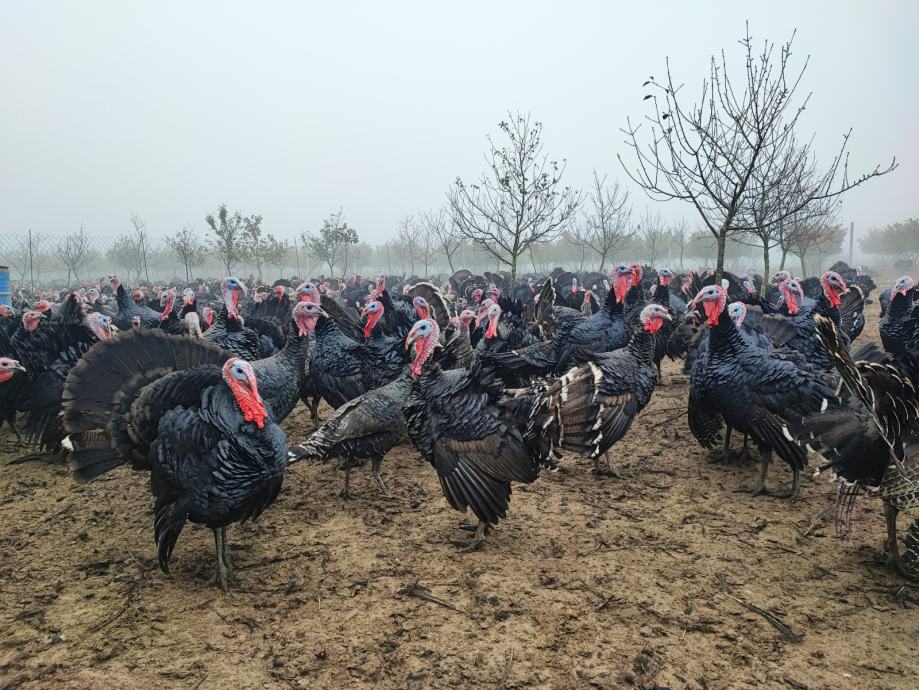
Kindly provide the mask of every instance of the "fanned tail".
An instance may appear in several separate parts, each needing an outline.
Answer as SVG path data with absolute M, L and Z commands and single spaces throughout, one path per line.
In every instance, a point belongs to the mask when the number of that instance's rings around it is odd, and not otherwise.
M 124 422 L 133 401 L 144 387 L 171 372 L 207 365 L 220 365 L 230 357 L 229 353 L 205 341 L 187 336 L 172 336 L 158 330 L 132 330 L 118 337 L 98 343 L 86 353 L 69 374 L 61 397 L 63 410 L 63 428 L 73 449 L 70 456 L 75 476 L 82 481 L 91 480 L 120 465 L 135 460 L 132 456 L 134 445 Z

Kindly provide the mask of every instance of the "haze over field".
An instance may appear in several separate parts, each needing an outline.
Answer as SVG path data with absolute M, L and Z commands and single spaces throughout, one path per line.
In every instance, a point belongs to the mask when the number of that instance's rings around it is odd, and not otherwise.
M 152 234 L 166 235 L 191 222 L 204 231 L 203 217 L 220 203 L 265 217 L 265 229 L 283 238 L 318 227 L 322 218 L 341 206 L 363 239 L 375 245 L 396 236 L 400 214 L 442 205 L 447 187 L 458 175 L 471 181 L 484 169 L 485 137 L 510 110 L 528 111 L 545 124 L 546 153 L 568 160 L 567 183 L 587 188 L 593 168 L 624 179 L 616 154 L 629 155 L 619 128 L 642 114 L 643 80 L 663 76 L 668 55 L 676 77 L 697 93 L 711 54 L 726 47 L 736 63 L 742 57 L 736 42 L 749 18 L 753 36 L 782 42 L 797 28 L 795 63 L 812 56 L 803 89 L 814 93 L 800 131 L 814 132 L 821 161 L 830 160 L 844 132 L 853 127 L 851 168 L 863 171 L 896 156 L 901 166 L 889 176 L 847 194 L 839 219 L 864 229 L 914 216 L 919 176 L 919 91 L 915 41 L 919 3 L 851 2 L 772 2 L 755 6 L 726 2 L 633 4 L 596 2 L 570 4 L 522 2 L 446 4 L 350 2 L 319 7 L 311 3 L 129 3 L 5 2 L 0 8 L 0 88 L 5 106 L 0 110 L 0 210 L 6 231 L 60 233 L 80 228 L 111 236 L 127 229 L 131 211 L 143 215 Z M 655 205 L 665 217 L 697 220 L 684 204 Z M 640 190 L 632 187 L 637 210 L 647 202 Z

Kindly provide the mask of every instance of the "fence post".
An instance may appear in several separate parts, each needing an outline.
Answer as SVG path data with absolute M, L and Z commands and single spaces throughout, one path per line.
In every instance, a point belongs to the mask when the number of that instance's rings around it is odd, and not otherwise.
M 32 234 L 30 228 L 28 232 L 29 242 L 29 258 L 30 278 L 30 282 L 32 294 L 34 294 L 35 290 L 34 283 L 34 272 L 33 253 Z

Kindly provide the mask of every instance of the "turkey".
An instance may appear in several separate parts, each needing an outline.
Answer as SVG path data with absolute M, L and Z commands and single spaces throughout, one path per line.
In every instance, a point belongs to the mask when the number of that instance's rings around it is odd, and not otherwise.
M 825 457 L 841 480 L 837 518 L 841 520 L 843 511 L 851 508 L 852 502 L 860 490 L 876 491 L 882 499 L 887 527 L 887 565 L 896 572 L 912 579 L 919 578 L 919 520 L 913 523 L 907 534 L 907 554 L 901 559 L 898 545 L 896 521 L 901 510 L 919 507 L 919 395 L 913 382 L 919 377 L 919 352 L 913 350 L 901 357 L 891 357 L 869 343 L 851 356 L 832 319 L 816 316 L 820 337 L 840 375 L 847 394 L 846 406 L 790 421 L 785 430 L 786 435 Z
M 919 293 L 911 276 L 902 276 L 896 282 L 892 290 L 891 297 L 887 310 L 879 325 L 879 332 L 884 349 L 896 357 L 903 357 L 919 340 L 919 315 L 915 306 L 916 301 L 919 297 Z
M 366 392 L 389 382 L 399 375 L 401 368 L 394 356 L 383 348 L 369 347 L 365 344 L 356 342 L 344 334 L 336 321 L 323 310 L 316 323 L 314 344 L 309 353 L 310 378 L 315 390 L 329 405 L 336 408 Z M 393 340 L 389 344 L 395 346 Z
M 114 325 L 120 330 L 127 330 L 133 327 L 135 322 L 146 328 L 153 328 L 158 326 L 162 315 L 146 306 L 138 303 L 133 297 L 128 294 L 117 275 L 112 275 L 110 279 L 112 289 L 115 293 L 118 310 L 113 320 Z
M 204 334 L 205 339 L 218 346 L 248 361 L 254 361 L 260 357 L 261 343 L 258 334 L 246 327 L 240 314 L 238 308 L 240 297 L 247 295 L 247 290 L 244 284 L 238 278 L 228 277 L 221 282 L 224 294 L 224 305 L 213 324 Z
M 130 464 L 135 470 L 149 471 L 154 499 L 154 534 L 160 568 L 167 574 L 174 546 L 187 521 L 205 525 L 214 532 L 217 556 L 216 581 L 225 590 L 232 569 L 225 527 L 258 516 L 278 497 L 287 463 L 287 444 L 283 432 L 272 420 L 272 412 L 262 399 L 252 365 L 199 339 L 170 336 L 154 329 L 131 332 L 93 348 L 71 372 L 64 393 L 64 422 L 72 446 L 71 461 L 77 479 L 87 482 L 121 465 Z
M 380 471 L 382 461 L 386 453 L 406 438 L 403 411 L 411 389 L 410 369 L 406 367 L 404 373 L 388 384 L 372 390 L 347 402 L 333 412 L 327 420 L 303 443 L 290 449 L 291 462 L 302 460 L 325 461 L 334 458 L 340 458 L 339 468 L 345 471 L 344 485 L 340 494 L 344 498 L 349 498 L 351 469 L 362 465 L 367 459 L 371 460 L 373 476 L 384 496 L 390 496 Z
M 476 313 L 466 308 L 455 318 L 454 331 L 445 343 L 440 358 L 443 368 L 447 369 L 458 368 L 468 368 L 472 363 L 476 355 L 471 345 L 470 328 L 472 322 L 476 320 Z
M 621 265 L 614 270 L 615 277 L 602 309 L 592 316 L 576 323 L 566 332 L 557 329 L 551 341 L 532 345 L 519 349 L 493 355 L 487 360 L 505 380 L 511 383 L 525 376 L 545 375 L 553 372 L 559 374 L 567 370 L 573 363 L 583 359 L 584 351 L 605 352 L 621 348 L 627 344 L 630 334 L 624 318 L 624 300 L 628 290 L 630 281 L 636 277 L 632 269 L 625 265 Z
M 761 451 L 761 470 L 753 495 L 766 494 L 765 479 L 773 450 L 793 469 L 793 487 L 784 497 L 797 497 L 800 485 L 800 472 L 807 464 L 807 454 L 796 444 L 788 440 L 783 433 L 784 420 L 789 416 L 803 416 L 817 412 L 834 397 L 833 389 L 821 377 L 818 371 L 799 367 L 794 363 L 748 343 L 739 333 L 726 309 L 726 292 L 720 285 L 711 285 L 702 289 L 692 303 L 703 305 L 709 328 L 708 346 L 706 352 L 700 354 L 692 369 L 688 411 L 689 427 L 702 447 L 711 448 L 720 441 L 725 424 L 749 436 Z
M 24 440 L 16 424 L 16 415 L 23 398 L 23 392 L 28 385 L 27 370 L 16 360 L 5 356 L 0 358 L 0 426 L 7 422 L 17 439 L 17 445 L 24 445 Z
M 504 390 L 491 371 L 475 361 L 470 369 L 445 371 L 431 358 L 439 344 L 440 329 L 433 320 L 420 320 L 414 324 L 406 339 L 407 346 L 415 344 L 415 356 L 411 371 L 411 390 L 405 408 L 406 431 L 413 444 L 436 470 L 445 496 L 453 508 L 461 512 L 470 508 L 478 519 L 473 540 L 465 545 L 466 549 L 478 548 L 484 541 L 486 529 L 506 516 L 511 493 L 511 482 L 531 483 L 538 477 L 541 465 L 548 459 L 540 452 L 538 439 L 528 438 L 529 415 L 516 413 L 500 405 Z
M 158 327 L 169 334 L 178 335 L 188 334 L 188 325 L 185 320 L 185 315 L 190 312 L 189 303 L 186 299 L 181 315 L 177 315 L 174 310 L 176 301 L 176 291 L 171 288 L 164 291 L 160 297 L 160 305 L 163 309 Z
M 667 351 L 667 345 L 675 329 L 673 318 L 669 313 L 674 302 L 677 304 L 675 313 L 677 323 L 681 321 L 685 313 L 685 304 L 670 293 L 669 285 L 674 273 L 668 268 L 664 267 L 658 271 L 657 282 L 653 287 L 651 301 L 656 304 L 663 306 L 668 310 L 668 316 L 666 322 L 654 333 L 654 352 L 653 357 L 656 370 L 658 383 L 662 383 L 661 362 Z
M 42 450 L 56 450 L 64 436 L 59 417 L 62 389 L 69 371 L 96 342 L 111 337 L 111 318 L 97 313 L 87 314 L 77 323 L 49 323 L 43 313 L 29 310 L 23 314 L 21 326 L 6 344 L 6 352 L 0 351 L 0 355 L 9 356 L 19 361 L 27 370 L 25 382 L 0 389 L 0 408 L 7 410 L 13 407 L 26 414 L 25 423 L 26 440 L 31 443 L 37 443 Z
M 586 320 L 584 314 L 579 310 L 556 305 L 556 293 L 553 279 L 549 277 L 545 282 L 535 302 L 535 315 L 536 321 L 541 327 L 546 337 L 552 338 L 557 331 L 567 333 L 576 324 Z
M 316 321 L 322 313 L 321 307 L 315 302 L 297 302 L 291 316 L 291 322 L 286 344 L 282 349 L 272 356 L 252 363 L 258 385 L 271 412 L 273 421 L 278 424 L 291 413 L 300 397 L 307 376 L 306 361 L 309 337 L 315 329 Z
M 609 449 L 625 435 L 638 414 L 649 403 L 657 382 L 657 371 L 654 363 L 655 343 L 662 328 L 672 318 L 664 305 L 650 304 L 645 307 L 639 317 L 641 327 L 633 333 L 626 347 L 611 352 L 591 355 L 588 364 L 573 369 L 559 379 L 545 386 L 510 392 L 514 398 L 531 398 L 535 393 L 541 398 L 528 407 L 536 410 L 543 420 L 539 426 L 545 453 L 550 453 L 560 448 L 595 459 L 594 473 L 617 476 L 609 455 Z M 605 456 L 608 469 L 601 469 L 599 462 L 601 456 Z

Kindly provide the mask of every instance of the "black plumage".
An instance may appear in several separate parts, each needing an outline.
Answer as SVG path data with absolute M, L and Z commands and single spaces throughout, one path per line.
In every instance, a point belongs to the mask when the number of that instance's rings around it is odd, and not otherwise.
M 846 406 L 788 421 L 786 435 L 797 440 L 804 446 L 822 454 L 842 481 L 840 498 L 852 499 L 860 489 L 876 489 L 884 503 L 888 532 L 888 565 L 907 577 L 919 577 L 919 553 L 914 549 L 919 533 L 919 521 L 908 532 L 906 557 L 900 558 L 896 522 L 898 511 L 919 506 L 919 394 L 914 383 L 919 375 L 919 351 L 913 350 L 896 358 L 880 351 L 871 343 L 850 355 L 839 331 L 832 320 L 819 315 L 816 320 L 820 336 L 841 378 L 847 393 Z M 841 501 L 840 507 L 845 508 L 851 505 L 850 501 Z
M 162 314 L 155 311 L 144 305 L 137 304 L 127 292 L 117 276 L 113 276 L 111 280 L 116 299 L 118 310 L 113 320 L 114 325 L 120 330 L 127 330 L 131 328 L 135 317 L 139 319 L 141 327 L 150 328 L 156 328 L 160 321 Z
M 405 371 L 393 381 L 349 401 L 334 411 L 326 421 L 303 443 L 290 449 L 291 463 L 300 460 L 326 461 L 336 458 L 340 460 L 338 468 L 345 471 L 345 481 L 341 495 L 348 498 L 351 470 L 362 465 L 367 459 L 371 460 L 373 474 L 384 496 L 389 494 L 380 472 L 381 464 L 387 452 L 406 439 L 405 424 L 403 412 L 411 389 L 411 377 L 407 366 Z
M 719 286 L 710 286 L 703 289 L 695 299 L 704 305 L 709 325 L 709 341 L 707 351 L 698 357 L 692 369 L 688 412 L 689 428 L 702 446 L 710 448 L 721 442 L 725 423 L 730 427 L 750 436 L 762 452 L 762 467 L 755 493 L 764 493 L 766 472 L 774 450 L 793 469 L 794 482 L 790 495 L 797 495 L 800 472 L 807 464 L 807 454 L 796 444 L 788 440 L 782 432 L 786 417 L 813 414 L 829 403 L 835 393 L 817 371 L 805 368 L 748 343 L 738 332 L 725 307 L 726 292 Z
M 287 442 L 261 399 L 251 365 L 199 339 L 169 336 L 158 331 L 136 331 L 111 340 L 91 351 L 70 373 L 64 395 L 64 420 L 73 448 L 71 458 L 77 478 L 88 481 L 124 463 L 150 472 L 155 505 L 154 529 L 160 567 L 167 572 L 172 551 L 186 521 L 203 524 L 213 530 L 217 547 L 217 581 L 225 589 L 231 566 L 225 532 L 226 525 L 258 516 L 275 499 L 281 487 L 287 460 Z

